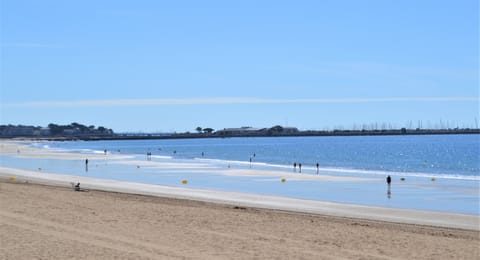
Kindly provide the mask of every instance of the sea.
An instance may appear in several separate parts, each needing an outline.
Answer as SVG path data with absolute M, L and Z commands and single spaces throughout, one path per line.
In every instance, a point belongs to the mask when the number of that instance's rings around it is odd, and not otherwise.
M 480 215 L 479 205 L 480 161 L 480 135 L 476 134 L 461 135 L 405 135 L 383 136 L 329 136 L 307 137 L 252 137 L 139 140 L 81 141 L 47 142 L 31 142 L 31 146 L 55 151 L 85 154 L 85 159 L 90 154 L 105 154 L 105 160 L 90 160 L 88 172 L 84 168 L 84 162 L 52 159 L 24 158 L 2 156 L 1 166 L 29 169 L 41 168 L 53 173 L 69 174 L 73 176 L 86 176 L 172 186 L 184 186 L 187 179 L 189 188 L 240 192 L 363 205 Z M 243 176 L 222 174 L 226 169 L 253 169 L 278 172 L 278 176 Z M 322 175 L 358 178 L 363 181 L 328 181 L 295 179 L 299 175 Z M 169 162 L 200 165 L 200 167 L 146 167 L 134 166 L 138 161 Z M 130 165 L 107 160 L 111 154 L 130 155 L 132 159 Z M 386 185 L 385 179 L 389 174 L 392 178 L 391 188 Z

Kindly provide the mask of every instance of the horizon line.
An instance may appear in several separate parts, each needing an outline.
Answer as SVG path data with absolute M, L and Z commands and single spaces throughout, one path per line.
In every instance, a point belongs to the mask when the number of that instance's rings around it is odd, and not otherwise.
M 382 98 L 325 98 L 295 99 L 281 99 L 259 98 L 242 97 L 238 98 L 232 97 L 215 97 L 211 98 L 174 98 L 152 99 L 116 99 L 94 100 L 62 101 L 39 101 L 29 102 L 7 103 L 2 104 L 2 106 L 11 107 L 108 107 L 131 106 L 155 106 L 178 105 L 212 105 L 245 104 L 281 104 L 304 103 L 315 103 L 319 104 L 324 103 L 378 103 L 401 102 L 480 102 L 480 97 L 404 97 Z

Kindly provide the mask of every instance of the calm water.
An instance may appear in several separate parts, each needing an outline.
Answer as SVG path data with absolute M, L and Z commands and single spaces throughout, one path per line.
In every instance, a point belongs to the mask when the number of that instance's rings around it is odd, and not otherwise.
M 39 176 L 44 172 L 71 175 L 74 182 L 80 176 L 172 186 L 182 186 L 182 180 L 188 180 L 187 187 L 192 188 L 241 192 L 364 205 L 399 208 L 438 211 L 480 215 L 479 203 L 480 165 L 480 135 L 437 135 L 433 136 L 380 136 L 248 138 L 155 140 L 32 143 L 33 146 L 85 154 L 85 158 L 92 153 L 124 154 L 133 155 L 131 159 L 113 160 L 108 155 L 101 159 L 89 159 L 89 171 L 85 171 L 84 160 L 72 160 L 21 158 L 14 156 L 0 156 L 0 165 L 4 166 L 36 171 L 40 167 Z M 293 162 L 302 163 L 302 174 L 316 174 L 316 162 L 320 165 L 319 174 L 323 175 L 360 177 L 361 181 L 323 181 L 315 179 L 303 180 L 296 179 L 293 170 Z M 277 170 L 279 176 L 234 176 L 225 174 L 225 170 L 247 168 Z M 198 164 L 202 167 L 192 168 L 187 165 L 172 168 L 156 165 L 137 167 L 139 161 L 146 161 L 147 152 L 152 152 L 152 163 L 173 162 Z M 393 180 L 389 196 L 385 180 L 386 175 L 391 175 Z M 288 180 L 282 184 L 280 177 Z
M 102 153 L 105 149 L 111 153 L 134 154 L 145 154 L 150 151 L 154 155 L 183 159 L 194 159 L 222 163 L 250 164 L 251 157 L 253 165 L 288 170 L 293 169 L 293 163 L 301 163 L 305 172 L 315 173 L 318 162 L 321 170 L 335 171 L 349 173 L 386 174 L 395 175 L 436 177 L 480 180 L 480 135 L 429 135 L 427 136 L 361 136 L 339 137 L 298 137 L 199 139 L 155 140 L 77 142 L 65 142 L 47 143 L 52 148 L 57 148 L 79 152 L 95 152 Z

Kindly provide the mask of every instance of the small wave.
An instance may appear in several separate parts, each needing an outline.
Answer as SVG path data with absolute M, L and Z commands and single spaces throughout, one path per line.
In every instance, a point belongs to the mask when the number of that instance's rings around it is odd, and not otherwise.
M 232 160 L 214 159 L 198 158 L 194 158 L 194 160 L 196 160 L 208 163 L 221 164 L 229 164 L 246 166 L 250 165 L 255 166 L 253 165 L 260 166 L 272 166 L 268 164 L 263 162 L 256 162 L 242 161 Z
M 360 174 L 382 175 L 383 176 L 387 175 L 396 176 L 412 177 L 435 178 L 451 179 L 464 180 L 471 180 L 480 181 L 480 176 L 470 175 L 455 175 L 451 174 L 433 173 L 411 172 L 384 171 L 372 170 L 357 169 L 337 168 L 319 168 L 320 171 L 335 172 L 339 173 Z
M 348 168 L 320 167 L 319 168 L 319 172 L 326 172 L 342 174 L 361 174 L 378 175 L 387 176 L 385 175 L 408 177 L 436 178 L 446 179 L 469 180 L 480 181 L 480 176 L 476 175 L 469 175 L 433 173 L 415 172 L 401 172 L 397 171 L 377 170 L 358 169 Z M 291 170 L 294 168 L 290 165 L 272 164 L 261 162 L 238 161 L 234 160 L 210 159 L 202 158 L 193 158 L 196 160 L 208 163 L 219 164 L 230 164 L 242 166 L 248 166 L 250 165 L 276 169 L 287 170 Z M 308 166 L 303 166 L 304 173 L 310 172 L 316 172 L 316 167 Z M 298 172 L 298 166 L 297 169 Z
M 173 159 L 173 157 L 171 156 L 165 156 L 155 155 L 150 156 L 153 158 L 160 159 Z

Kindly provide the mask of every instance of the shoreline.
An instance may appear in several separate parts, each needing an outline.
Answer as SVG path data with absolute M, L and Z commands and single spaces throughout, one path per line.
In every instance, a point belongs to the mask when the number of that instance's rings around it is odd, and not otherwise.
M 0 170 L 0 254 L 7 259 L 357 259 L 476 259 L 480 254 L 480 216 L 338 203 L 227 191 L 151 184 L 96 178 L 89 176 L 69 175 L 49 173 L 47 167 L 36 170 L 23 170 L 16 168 L 8 168 L 1 165 Z M 47 158 L 71 162 L 78 161 L 78 166 L 83 167 L 84 154 L 60 153 L 44 149 L 25 146 L 20 142 L 1 142 L 1 151 L 4 155 L 36 159 Z M 158 162 L 142 161 L 123 155 L 108 155 L 112 160 L 120 164 L 125 163 L 133 169 L 151 167 L 159 167 L 168 171 L 185 166 L 187 171 L 194 171 L 200 167 L 199 163 Z M 247 171 L 236 169 L 221 169 L 218 173 L 237 175 L 277 176 L 276 172 Z M 347 176 L 301 176 L 301 178 L 321 178 L 322 181 L 336 183 L 344 181 L 363 182 Z M 80 188 L 82 192 L 75 192 L 71 184 L 81 182 Z M 106 157 L 101 153 L 96 160 Z
M 473 229 L 480 229 L 480 215 L 463 212 L 446 212 L 439 208 L 435 211 L 434 209 L 391 207 L 380 205 L 350 202 L 330 202 L 313 198 L 293 198 L 296 196 L 285 196 L 272 194 L 264 195 L 242 191 L 223 191 L 213 188 L 189 188 L 189 185 L 177 185 L 170 183 L 163 184 L 155 183 L 149 184 L 131 180 L 115 180 L 82 175 L 75 175 L 70 172 L 66 176 L 64 171 L 49 173 L 46 168 L 17 169 L 0 165 L 0 175 L 4 178 L 16 177 L 24 181 L 47 183 L 55 183 L 61 186 L 69 186 L 71 182 L 81 182 L 83 187 L 100 190 L 138 194 L 173 197 L 211 202 L 262 208 L 268 208 L 317 214 L 335 215 L 339 216 L 346 215 L 351 217 L 417 224 Z M 237 177 L 259 177 L 285 179 L 296 182 L 301 181 L 314 181 L 322 183 L 363 182 L 379 182 L 374 178 L 370 178 L 351 176 L 296 174 L 289 172 L 279 172 L 266 170 L 248 169 L 211 169 L 200 163 L 174 162 L 159 162 L 139 160 L 129 155 L 108 154 L 108 157 L 113 165 L 128 165 L 133 169 L 154 168 L 163 169 L 166 173 L 181 168 L 188 172 L 213 172 L 219 175 Z M 26 145 L 22 142 L 0 142 L 2 154 L 16 157 L 37 159 L 84 160 L 85 154 L 52 151 L 48 149 L 37 148 Z M 88 159 L 106 159 L 104 154 L 91 154 Z M 78 166 L 82 167 L 82 161 Z M 20 153 L 16 152 L 21 149 Z
M 480 231 L 480 216 L 454 213 L 402 209 L 339 203 L 263 195 L 212 190 L 196 189 L 140 183 L 103 179 L 99 179 L 88 177 L 44 173 L 40 175 L 36 172 L 10 168 L 0 167 L 0 175 L 5 181 L 14 176 L 16 182 L 22 182 L 55 185 L 61 187 L 70 187 L 71 183 L 81 182 L 81 188 L 111 192 L 149 196 L 191 200 L 203 202 L 253 208 L 276 210 L 301 213 L 372 220 L 388 222 L 463 229 Z

